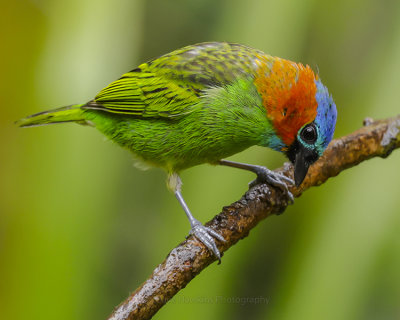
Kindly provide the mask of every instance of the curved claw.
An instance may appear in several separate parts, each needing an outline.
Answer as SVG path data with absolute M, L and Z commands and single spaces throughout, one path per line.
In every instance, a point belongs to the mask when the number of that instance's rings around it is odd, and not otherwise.
M 214 240 L 214 238 L 215 238 L 223 242 L 227 241 L 219 234 L 214 230 L 209 227 L 203 226 L 198 220 L 192 227 L 192 228 L 189 233 L 189 234 L 193 235 L 199 240 L 216 256 L 219 261 L 220 264 L 221 262 L 221 255 L 218 249 Z
M 290 192 L 286 183 L 294 185 L 294 180 L 284 175 L 268 169 L 261 166 L 256 166 L 255 173 L 257 174 L 257 178 L 248 185 L 252 187 L 259 183 L 265 182 L 281 189 L 289 197 L 291 204 L 295 201 L 292 193 Z

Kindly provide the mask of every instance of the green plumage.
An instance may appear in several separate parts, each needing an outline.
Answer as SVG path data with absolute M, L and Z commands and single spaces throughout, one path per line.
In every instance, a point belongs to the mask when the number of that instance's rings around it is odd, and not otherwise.
M 219 43 L 204 43 L 180 49 L 143 64 L 112 83 L 97 94 L 94 99 L 85 104 L 65 107 L 36 114 L 19 121 L 19 126 L 31 126 L 62 122 L 73 122 L 94 126 L 112 140 L 131 151 L 139 158 L 151 165 L 164 168 L 168 173 L 168 186 L 174 193 L 191 224 L 190 234 L 195 235 L 219 260 L 221 256 L 214 240 L 225 241 L 223 237 L 210 227 L 203 226 L 191 213 L 181 194 L 181 183 L 179 171 L 203 163 L 219 164 L 252 171 L 257 174 L 257 182 L 265 182 L 280 188 L 292 202 L 293 197 L 286 183 L 301 185 L 311 163 L 316 161 L 331 140 L 336 120 L 336 108 L 327 90 L 309 67 L 286 60 L 269 56 L 257 50 L 237 44 Z M 253 145 L 266 146 L 285 153 L 294 164 L 294 180 L 263 167 L 222 160 Z
M 252 145 L 267 145 L 273 133 L 272 125 L 267 119 L 261 98 L 253 83 L 256 65 L 254 61 L 261 52 L 244 46 L 224 43 L 206 43 L 201 45 L 189 46 L 143 64 L 120 78 L 99 92 L 94 99 L 87 104 L 58 109 L 35 115 L 20 121 L 21 126 L 38 125 L 56 122 L 73 121 L 93 125 L 112 140 L 125 147 L 149 164 L 165 168 L 169 173 L 178 172 L 183 169 L 205 162 L 212 163 L 245 149 Z

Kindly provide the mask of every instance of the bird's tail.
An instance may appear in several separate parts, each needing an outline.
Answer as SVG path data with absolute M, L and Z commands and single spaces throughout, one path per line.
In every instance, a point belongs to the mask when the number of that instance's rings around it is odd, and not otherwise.
M 16 121 L 16 124 L 21 127 L 28 127 L 46 125 L 56 123 L 73 122 L 77 122 L 81 124 L 86 124 L 83 114 L 84 114 L 84 110 L 80 108 L 85 104 L 80 104 L 78 105 L 72 105 L 55 109 L 42 112 L 34 114 L 22 119 Z

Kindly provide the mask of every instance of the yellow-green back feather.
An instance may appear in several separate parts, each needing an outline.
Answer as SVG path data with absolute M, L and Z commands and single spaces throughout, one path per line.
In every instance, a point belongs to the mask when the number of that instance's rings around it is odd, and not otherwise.
M 99 92 L 95 99 L 87 104 L 84 108 L 102 110 L 114 113 L 126 114 L 143 117 L 166 118 L 175 118 L 190 113 L 197 104 L 204 89 L 224 86 L 235 80 L 241 75 L 246 78 L 253 77 L 256 67 L 255 61 L 261 56 L 266 56 L 260 51 L 240 45 L 225 43 L 205 43 L 198 45 L 188 46 L 142 64 L 137 68 L 127 73 Z

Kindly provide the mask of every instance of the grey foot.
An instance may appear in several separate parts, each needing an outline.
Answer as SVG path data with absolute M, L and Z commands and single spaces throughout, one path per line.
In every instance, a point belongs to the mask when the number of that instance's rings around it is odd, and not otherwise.
M 261 166 L 256 166 L 255 171 L 253 171 L 257 174 L 257 178 L 253 181 L 249 183 L 249 187 L 252 187 L 260 183 L 267 183 L 279 188 L 287 195 L 292 203 L 294 202 L 294 198 L 292 193 L 288 189 L 287 183 L 294 185 L 294 181 L 290 178 L 289 178 L 282 174 L 272 171 L 265 167 Z
M 189 233 L 191 235 L 193 235 L 199 240 L 218 258 L 220 264 L 221 260 L 221 255 L 215 243 L 214 238 L 215 238 L 223 242 L 227 242 L 226 241 L 222 236 L 212 229 L 203 225 L 197 220 L 195 220 Z

